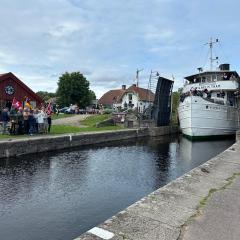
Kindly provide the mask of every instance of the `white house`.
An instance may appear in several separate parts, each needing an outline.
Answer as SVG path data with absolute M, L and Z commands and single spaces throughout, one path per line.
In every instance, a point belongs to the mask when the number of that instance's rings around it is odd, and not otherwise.
M 133 85 L 126 89 L 126 85 L 122 85 L 122 89 L 112 90 L 109 91 L 102 96 L 99 100 L 99 104 L 101 104 L 106 106 L 111 107 L 114 109 L 130 109 L 137 110 L 142 113 L 149 105 L 153 103 L 154 99 L 154 93 L 147 89 L 142 88 L 138 87 L 134 84 Z
M 122 109 L 137 109 L 140 113 L 144 112 L 145 109 L 149 107 L 150 103 L 152 106 L 154 99 L 154 95 L 150 90 L 138 87 L 134 84 L 132 86 L 127 89 L 124 93 L 121 98 L 121 105 Z

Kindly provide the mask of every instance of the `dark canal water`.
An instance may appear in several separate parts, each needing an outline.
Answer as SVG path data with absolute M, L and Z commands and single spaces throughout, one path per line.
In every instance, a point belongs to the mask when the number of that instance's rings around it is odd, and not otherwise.
M 88 148 L 75 149 L 70 151 L 26 156 L 16 159 L 0 160 L 0 240 L 70 240 L 98 224 L 139 199 L 195 167 L 205 162 L 231 145 L 233 140 L 206 142 L 192 142 L 180 137 L 155 139 L 145 139 L 141 141 L 126 141 Z

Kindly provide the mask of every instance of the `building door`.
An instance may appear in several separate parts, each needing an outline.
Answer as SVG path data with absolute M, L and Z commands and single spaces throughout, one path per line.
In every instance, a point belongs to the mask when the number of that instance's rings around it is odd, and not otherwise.
M 2 100 L 0 100 L 0 110 L 1 110 L 6 107 L 6 101 Z
M 12 101 L 8 100 L 6 102 L 6 107 L 10 110 L 12 105 Z

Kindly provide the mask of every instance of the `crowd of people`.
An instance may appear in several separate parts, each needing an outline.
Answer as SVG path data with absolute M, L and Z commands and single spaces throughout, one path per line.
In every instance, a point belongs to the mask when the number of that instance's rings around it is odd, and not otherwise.
M 203 97 L 205 93 L 206 98 L 210 99 L 211 97 L 212 91 L 208 91 L 207 89 L 201 90 L 196 89 L 198 88 L 191 88 L 190 91 L 183 93 L 180 95 L 180 101 L 183 102 L 186 97 L 191 96 L 198 96 Z M 225 97 L 225 92 L 224 95 Z
M 16 108 L 12 106 L 10 110 L 7 107 L 3 109 L 2 114 L 1 112 L 2 130 L 2 134 L 22 135 L 23 134 L 31 135 L 36 134 L 40 134 L 49 133 L 51 129 L 51 125 L 52 121 L 51 116 L 51 112 L 50 114 L 44 106 L 40 109 L 34 108 L 36 109 L 26 108 L 21 108 L 23 107 Z

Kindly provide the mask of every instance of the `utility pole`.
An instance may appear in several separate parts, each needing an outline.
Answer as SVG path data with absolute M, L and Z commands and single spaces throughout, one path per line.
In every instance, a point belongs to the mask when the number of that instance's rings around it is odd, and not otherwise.
M 136 72 L 136 85 L 138 88 L 139 84 L 139 74 L 142 70 L 143 72 L 143 69 L 137 69 Z

